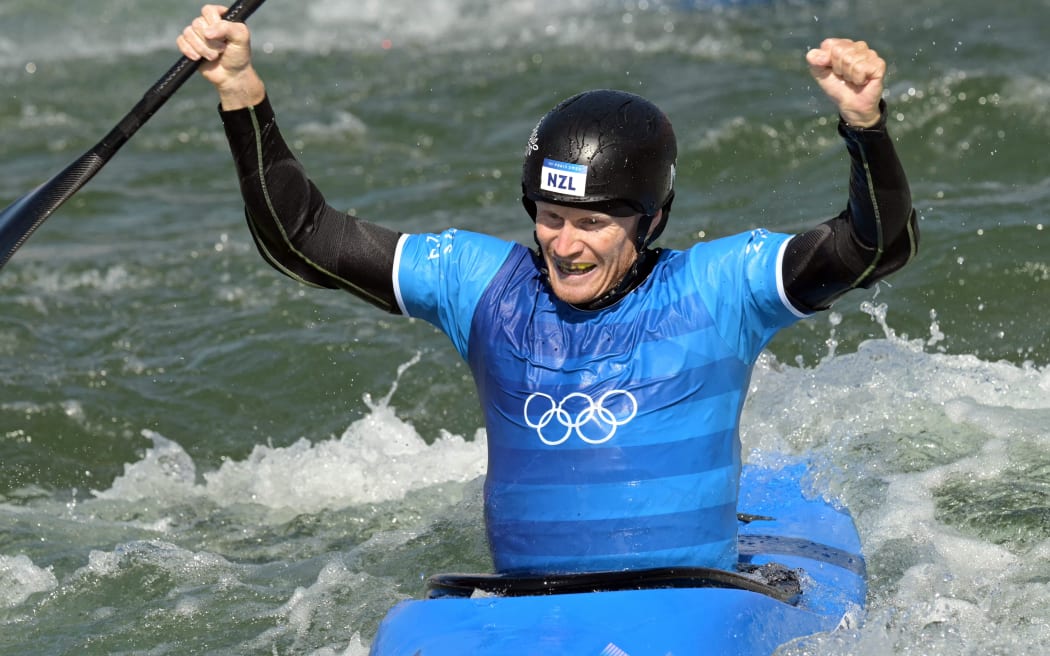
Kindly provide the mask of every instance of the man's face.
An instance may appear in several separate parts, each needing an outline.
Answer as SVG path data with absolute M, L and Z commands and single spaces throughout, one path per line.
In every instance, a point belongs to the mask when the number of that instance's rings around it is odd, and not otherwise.
M 537 209 L 535 223 L 537 240 L 549 271 L 550 282 L 554 292 L 561 300 L 574 305 L 584 305 L 598 298 L 615 287 L 631 268 L 637 256 L 634 240 L 640 216 L 619 217 L 582 208 L 552 204 L 540 201 L 536 203 Z

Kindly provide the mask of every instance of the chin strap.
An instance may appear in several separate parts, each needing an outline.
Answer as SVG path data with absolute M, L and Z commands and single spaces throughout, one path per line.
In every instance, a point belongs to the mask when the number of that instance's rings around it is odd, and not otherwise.
M 649 232 L 654 216 L 644 214 L 640 216 L 635 237 L 635 244 L 639 257 L 645 251 L 655 238 L 655 233 L 650 237 Z
M 647 277 L 654 267 L 658 258 L 658 250 L 651 250 L 644 247 L 639 253 L 631 267 L 618 284 L 600 297 L 578 307 L 585 310 L 597 310 L 611 305 L 640 285 Z

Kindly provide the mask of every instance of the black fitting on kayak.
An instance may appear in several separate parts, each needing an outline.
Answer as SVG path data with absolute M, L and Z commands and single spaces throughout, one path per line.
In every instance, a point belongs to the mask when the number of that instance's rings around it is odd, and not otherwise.
M 716 588 L 744 590 L 764 595 L 792 605 L 796 604 L 802 592 L 799 572 L 774 563 L 760 566 L 741 565 L 743 573 L 700 567 L 675 567 L 640 570 L 538 575 L 474 574 L 440 574 L 427 578 L 426 599 L 447 597 L 469 597 L 479 593 L 486 595 L 508 597 L 669 588 Z

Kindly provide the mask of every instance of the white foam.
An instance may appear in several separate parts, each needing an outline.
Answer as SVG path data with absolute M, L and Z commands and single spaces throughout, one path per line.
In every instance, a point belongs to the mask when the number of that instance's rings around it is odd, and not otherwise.
M 347 605 L 352 602 L 355 608 L 371 605 L 378 607 L 389 607 L 405 596 L 392 591 L 381 581 L 367 574 L 353 571 L 338 558 L 327 563 L 319 573 L 315 582 L 308 586 L 297 587 L 285 603 L 270 614 L 279 621 L 276 625 L 264 631 L 246 646 L 255 653 L 267 651 L 283 636 L 294 635 L 298 639 L 306 640 L 317 625 L 335 625 L 346 626 L 348 620 Z M 369 653 L 369 648 L 356 630 L 350 637 L 347 644 L 328 645 L 307 652 L 314 656 L 364 656 Z
M 245 461 L 223 463 L 219 470 L 204 474 L 208 495 L 223 504 L 254 502 L 272 508 L 291 507 L 303 512 L 313 512 L 324 508 L 337 509 L 356 504 L 402 498 L 407 491 L 450 481 L 466 481 L 483 474 L 485 441 L 481 432 L 472 442 L 446 432 L 429 446 L 412 426 L 399 419 L 390 406 L 374 405 L 367 416 L 351 425 L 339 439 L 315 443 L 302 439 L 289 447 L 277 448 L 257 446 Z
M 34 594 L 53 590 L 58 587 L 58 582 L 50 567 L 42 568 L 36 566 L 30 558 L 24 555 L 12 556 L 0 555 L 0 608 L 13 608 L 25 602 Z
M 146 430 L 141 433 L 154 443 L 141 460 L 124 466 L 124 471 L 107 490 L 94 491 L 96 498 L 131 501 L 146 499 L 173 501 L 204 497 L 222 508 L 247 503 L 304 513 L 403 498 L 407 492 L 448 482 L 466 482 L 484 474 L 486 441 L 484 431 L 479 431 L 471 441 L 445 431 L 429 445 L 411 425 L 398 418 L 388 396 L 375 403 L 366 396 L 369 414 L 352 423 L 339 438 L 316 442 L 303 438 L 286 447 L 256 446 L 245 460 L 227 460 L 217 469 L 198 477 L 196 464 L 179 444 L 154 431 Z
M 153 441 L 153 447 L 146 450 L 146 454 L 142 460 L 124 466 L 124 473 L 116 478 L 109 489 L 102 491 L 92 491 L 95 496 L 102 499 L 118 499 L 128 501 L 138 501 L 144 499 L 179 499 L 191 496 L 196 486 L 196 466 L 192 459 L 181 446 L 154 431 L 144 430 L 142 434 Z
M 996 645 L 1001 626 L 1012 628 L 1005 653 L 1025 653 L 1015 647 L 1050 639 L 1050 625 L 1039 602 L 1050 590 L 1047 562 L 1050 540 L 1025 552 L 983 536 L 938 514 L 939 495 L 961 482 L 1000 483 L 1016 477 L 1016 468 L 1050 444 L 1050 374 L 1047 369 L 929 351 L 938 341 L 902 338 L 887 330 L 887 337 L 864 342 L 854 353 L 832 354 L 813 367 L 785 365 L 767 354 L 757 366 L 743 420 L 743 439 L 751 461 L 779 453 L 812 453 L 822 463 L 815 478 L 854 510 L 873 572 L 871 604 L 863 627 L 808 641 L 805 653 L 897 654 L 910 645 L 925 653 L 959 653 Z M 474 480 L 485 472 L 485 437 L 482 431 L 472 440 L 447 434 L 430 444 L 389 405 L 393 390 L 378 402 L 366 397 L 369 412 L 337 438 L 317 441 L 302 439 L 287 447 L 257 446 L 246 458 L 228 461 L 202 475 L 181 446 L 154 432 L 143 433 L 154 442 L 143 459 L 130 465 L 100 498 L 160 500 L 164 503 L 203 498 L 216 505 L 252 504 L 301 513 L 400 499 L 408 492 L 448 482 Z M 276 614 L 280 623 L 253 641 L 264 650 L 280 636 L 307 635 L 309 627 L 337 614 L 337 607 L 348 598 L 372 608 L 387 609 L 401 594 L 397 585 L 358 569 L 376 555 L 392 553 L 418 535 L 415 528 L 389 525 L 326 566 L 313 584 L 296 589 Z M 349 643 L 312 647 L 317 655 L 366 653 L 357 637 Z M 103 572 L 122 556 L 94 553 L 88 567 Z M 196 612 L 196 600 L 187 597 L 176 610 L 189 616 Z M 1033 623 L 1019 625 L 1014 613 L 1033 617 Z M 363 629 L 370 620 L 363 615 L 354 620 Z
M 1035 602 L 1047 594 L 1047 566 L 1037 564 L 1050 549 L 1047 543 L 1030 549 L 981 535 L 981 530 L 996 531 L 995 518 L 956 521 L 941 505 L 982 507 L 983 498 L 963 499 L 969 484 L 1009 486 L 1026 462 L 1043 463 L 1050 438 L 1050 369 L 936 352 L 939 330 L 934 315 L 930 339 L 907 340 L 890 331 L 877 307 L 870 306 L 871 315 L 884 326 L 886 337 L 862 343 L 855 353 L 831 355 L 812 368 L 786 366 L 767 354 L 757 368 L 742 422 L 744 443 L 754 461 L 768 457 L 769 452 L 812 453 L 823 462 L 819 475 L 844 497 L 857 520 L 872 571 L 869 615 L 860 630 L 811 639 L 787 654 L 1026 653 L 1033 644 L 1048 644 L 1050 630 L 1045 609 Z
M 74 572 L 73 579 L 92 578 L 106 578 L 118 575 L 125 567 L 135 564 L 151 566 L 172 573 L 175 579 L 185 584 L 198 584 L 204 582 L 230 582 L 233 574 L 239 567 L 217 554 L 205 551 L 193 551 L 164 540 L 150 539 L 118 544 L 112 551 L 90 550 L 88 557 L 88 563 Z

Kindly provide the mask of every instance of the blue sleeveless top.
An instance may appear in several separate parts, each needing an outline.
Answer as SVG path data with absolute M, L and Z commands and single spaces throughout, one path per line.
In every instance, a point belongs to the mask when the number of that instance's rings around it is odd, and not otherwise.
M 738 425 L 753 363 L 775 332 L 802 317 L 784 297 L 779 271 L 783 248 L 790 236 L 758 230 L 679 251 L 664 250 L 645 282 L 611 307 L 595 311 L 581 311 L 557 299 L 545 282 L 531 250 L 480 234 L 451 230 L 440 234 L 406 236 L 400 244 L 394 282 L 403 313 L 427 320 L 447 333 L 472 370 L 485 416 L 488 444 L 485 508 L 487 531 L 496 569 L 506 573 L 575 572 L 679 566 L 732 567 L 736 562 L 736 507 L 741 464 Z

